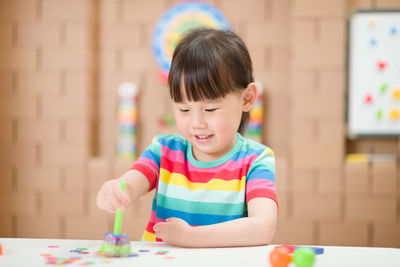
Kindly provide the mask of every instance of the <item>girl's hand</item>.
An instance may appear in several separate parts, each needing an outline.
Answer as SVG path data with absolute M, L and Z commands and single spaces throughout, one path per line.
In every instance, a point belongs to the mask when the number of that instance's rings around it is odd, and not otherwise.
M 171 245 L 186 247 L 186 246 L 190 246 L 190 234 L 192 230 L 191 226 L 183 220 L 178 218 L 169 218 L 164 222 L 156 223 L 153 228 L 155 232 L 156 237 L 161 239 L 165 242 Z
M 97 195 L 97 203 L 98 207 L 104 210 L 114 213 L 116 210 L 126 206 L 130 203 L 130 199 L 128 195 L 122 191 L 120 184 L 120 179 L 114 179 L 108 181 L 103 184 Z

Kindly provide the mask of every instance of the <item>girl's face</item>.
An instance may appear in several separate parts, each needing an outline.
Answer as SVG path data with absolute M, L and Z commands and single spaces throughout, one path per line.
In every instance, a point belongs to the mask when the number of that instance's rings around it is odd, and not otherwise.
M 185 96 L 182 103 L 173 102 L 173 108 L 178 129 L 182 136 L 192 144 L 193 155 L 196 160 L 203 161 L 212 161 L 221 157 L 230 151 L 236 142 L 236 133 L 241 121 L 242 112 L 250 110 L 254 100 L 249 106 L 246 90 L 242 94 L 238 95 L 233 93 L 226 96 L 215 100 L 199 101 L 198 102 L 188 101 Z

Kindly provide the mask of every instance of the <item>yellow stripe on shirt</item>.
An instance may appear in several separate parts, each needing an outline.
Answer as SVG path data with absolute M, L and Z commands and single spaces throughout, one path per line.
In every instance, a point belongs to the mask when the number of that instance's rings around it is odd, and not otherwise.
M 160 177 L 159 179 L 165 183 L 184 187 L 192 191 L 199 190 L 205 190 L 228 191 L 240 191 L 245 189 L 246 179 L 244 175 L 241 180 L 236 179 L 228 181 L 223 180 L 215 178 L 206 183 L 197 183 L 189 181 L 184 175 L 177 173 L 171 173 L 165 169 L 161 168 L 160 173 Z
M 274 152 L 271 150 L 273 149 L 267 148 L 263 151 L 263 153 L 266 152 L 273 156 L 275 156 Z
M 151 233 L 146 230 L 145 230 L 142 236 L 142 238 L 143 240 L 151 242 L 155 242 L 156 240 L 155 234 Z

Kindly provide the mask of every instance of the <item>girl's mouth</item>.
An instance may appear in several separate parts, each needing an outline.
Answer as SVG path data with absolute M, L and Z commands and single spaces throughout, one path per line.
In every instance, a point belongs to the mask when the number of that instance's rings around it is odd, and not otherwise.
M 196 137 L 197 142 L 201 143 L 205 143 L 209 141 L 212 137 L 214 135 L 195 135 L 195 139 Z

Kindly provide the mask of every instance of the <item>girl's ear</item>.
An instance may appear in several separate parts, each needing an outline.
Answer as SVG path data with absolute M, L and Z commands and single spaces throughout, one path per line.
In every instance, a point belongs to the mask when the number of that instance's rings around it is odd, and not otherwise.
M 243 111 L 246 112 L 250 111 L 254 104 L 257 98 L 257 94 L 258 90 L 256 83 L 253 82 L 248 85 L 244 92 L 243 97 L 244 102 L 243 103 Z

